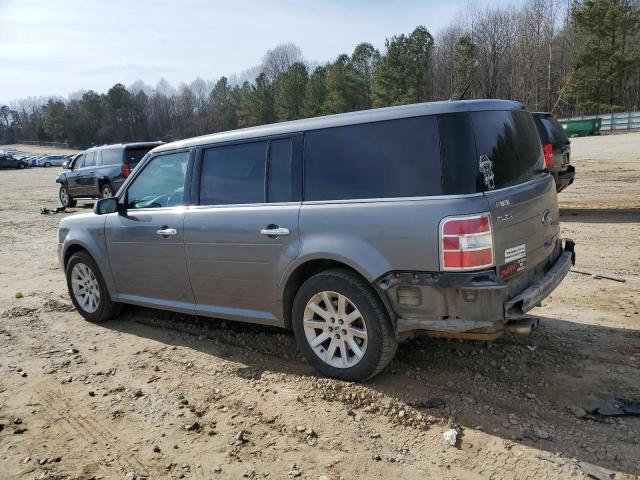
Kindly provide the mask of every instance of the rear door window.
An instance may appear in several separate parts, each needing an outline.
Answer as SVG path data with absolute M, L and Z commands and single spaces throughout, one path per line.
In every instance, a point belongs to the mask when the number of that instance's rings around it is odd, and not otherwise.
M 284 138 L 270 141 L 267 190 L 268 202 L 288 202 L 293 200 L 292 183 L 292 173 L 293 141 L 291 138 Z
M 205 150 L 202 162 L 202 170 L 200 186 L 200 205 L 220 205 L 261 203 L 265 202 L 265 181 L 266 175 L 267 141 L 256 142 L 216 147 Z
M 442 191 L 437 116 L 426 116 L 309 131 L 305 134 L 304 149 L 304 199 L 308 201 L 386 198 L 439 195 Z
M 566 144 L 570 143 L 570 141 L 561 125 L 555 118 L 549 117 L 545 117 L 544 122 L 550 134 L 551 140 L 555 147 L 560 147 Z
M 95 164 L 95 156 L 96 152 L 95 151 L 91 151 L 86 153 L 85 157 L 84 164 L 85 167 L 94 166 Z
M 489 165 L 493 172 L 493 180 L 484 184 L 484 189 L 489 190 L 507 187 L 528 181 L 539 175 L 544 166 L 544 160 L 539 136 L 532 115 L 525 111 L 512 110 L 510 111 L 486 111 L 472 112 L 477 154 L 479 164 Z

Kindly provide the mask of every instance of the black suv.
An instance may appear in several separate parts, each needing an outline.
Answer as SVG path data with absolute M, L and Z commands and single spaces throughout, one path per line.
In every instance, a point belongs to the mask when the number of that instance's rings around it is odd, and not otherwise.
M 56 182 L 60 184 L 59 197 L 62 206 L 71 207 L 75 206 L 77 198 L 104 198 L 113 197 L 125 180 L 140 161 L 150 150 L 165 143 L 158 141 L 108 145 L 97 147 L 93 147 L 75 156 L 65 167 L 65 171 L 57 175 Z
M 573 183 L 575 176 L 575 170 L 574 166 L 570 165 L 570 141 L 561 124 L 550 113 L 540 112 L 535 112 L 533 115 L 541 141 L 544 154 L 545 166 L 553 176 L 556 182 L 556 188 L 558 193 Z

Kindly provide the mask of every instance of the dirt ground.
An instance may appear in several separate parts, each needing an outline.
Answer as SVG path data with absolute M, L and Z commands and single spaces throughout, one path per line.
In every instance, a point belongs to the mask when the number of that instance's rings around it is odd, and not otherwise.
M 400 345 L 395 361 L 379 376 L 362 386 L 318 377 L 299 354 L 291 334 L 268 328 L 197 318 L 140 308 L 127 308 L 119 319 L 99 326 L 87 323 L 72 309 L 56 256 L 56 226 L 62 215 L 40 216 L 39 206 L 57 206 L 56 168 L 0 172 L 0 479 L 176 479 L 298 478 L 309 479 L 510 479 L 583 478 L 596 466 L 614 471 L 616 479 L 640 476 L 640 418 L 586 415 L 583 408 L 595 401 L 618 398 L 640 399 L 640 133 L 573 139 L 573 163 L 577 169 L 577 183 L 559 195 L 563 235 L 577 241 L 577 272 L 570 274 L 543 307 L 533 311 L 542 318 L 539 330 L 531 337 L 504 337 L 492 343 L 416 338 Z M 463 431 L 455 447 L 445 442 L 442 434 L 454 423 Z M 82 201 L 72 213 L 86 211 L 92 204 Z M 624 282 L 595 277 L 591 274 L 609 276 Z

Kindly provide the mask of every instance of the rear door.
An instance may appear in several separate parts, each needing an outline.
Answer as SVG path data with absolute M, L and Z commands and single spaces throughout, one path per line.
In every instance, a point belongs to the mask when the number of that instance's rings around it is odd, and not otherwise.
M 552 177 L 544 172 L 544 159 L 537 130 L 532 115 L 527 111 L 513 110 L 509 111 L 484 111 L 472 113 L 478 159 L 481 173 L 479 181 L 488 201 L 491 214 L 495 253 L 495 261 L 499 274 L 504 278 L 510 278 L 522 272 L 541 268 L 558 248 L 559 228 L 559 215 L 555 185 Z
M 198 312 L 207 315 L 277 325 L 282 315 L 282 302 L 276 298 L 280 279 L 287 266 L 298 255 L 299 247 L 298 219 L 300 207 L 300 178 L 301 136 L 287 136 L 278 138 L 206 148 L 202 150 L 194 178 L 198 179 L 194 196 L 199 199 L 199 205 L 189 208 L 185 218 L 185 243 L 187 263 Z

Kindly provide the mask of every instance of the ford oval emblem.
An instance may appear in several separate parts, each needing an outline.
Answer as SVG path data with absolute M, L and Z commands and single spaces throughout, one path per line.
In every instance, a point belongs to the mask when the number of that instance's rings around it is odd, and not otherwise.
M 550 210 L 548 209 L 547 209 L 542 213 L 541 220 L 544 225 L 549 225 L 551 224 L 553 220 L 553 216 Z

